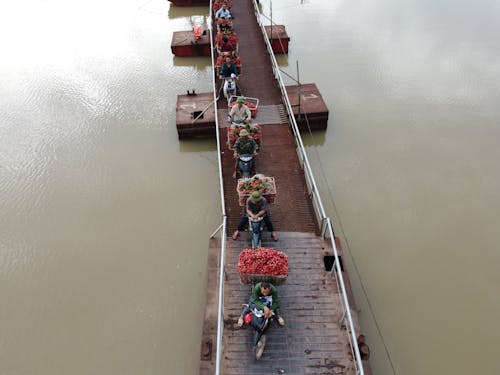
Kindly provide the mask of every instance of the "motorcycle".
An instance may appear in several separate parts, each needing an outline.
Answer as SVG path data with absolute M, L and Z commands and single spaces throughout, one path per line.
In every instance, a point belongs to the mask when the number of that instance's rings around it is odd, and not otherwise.
M 243 178 L 250 178 L 255 165 L 254 158 L 254 154 L 238 154 L 237 159 L 238 157 L 238 168 Z
M 249 225 L 252 232 L 252 249 L 255 249 L 261 246 L 261 237 L 263 220 L 263 216 L 257 217 L 259 218 L 254 219 L 249 216 Z
M 236 76 L 233 72 L 230 77 L 223 77 L 224 81 L 223 88 L 223 92 L 224 96 L 228 102 L 229 103 L 231 96 L 236 95 L 237 91 L 236 82 Z
M 268 329 L 270 325 L 270 318 L 266 318 L 263 311 L 256 306 L 252 303 L 249 304 L 250 311 L 246 314 L 244 318 L 244 322 L 249 325 L 254 329 L 253 346 L 254 355 L 256 360 L 260 359 L 264 351 L 267 339 L 265 333 Z

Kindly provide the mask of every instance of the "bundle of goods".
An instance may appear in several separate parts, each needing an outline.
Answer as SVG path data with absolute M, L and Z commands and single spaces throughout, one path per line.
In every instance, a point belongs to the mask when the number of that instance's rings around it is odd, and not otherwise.
M 240 130 L 246 129 L 251 137 L 255 140 L 258 145 L 260 150 L 261 145 L 262 133 L 262 127 L 257 124 L 243 124 L 241 125 L 231 125 L 228 129 L 228 135 L 227 133 L 228 141 L 228 149 L 232 150 L 236 141 L 239 137 Z
M 258 248 L 256 249 L 244 249 L 240 254 L 238 264 L 238 269 L 241 282 L 246 284 L 266 281 L 275 285 L 279 285 L 285 282 L 288 274 L 288 258 L 286 254 L 273 248 Z
M 276 197 L 277 195 L 275 181 L 274 177 L 269 177 L 261 174 L 257 174 L 250 178 L 243 178 L 238 180 L 237 190 L 239 197 L 239 205 L 243 207 L 246 203 L 247 199 L 254 191 L 257 191 L 265 198 L 268 203 L 275 203 Z
M 216 22 L 217 22 L 217 31 L 219 32 L 223 32 L 228 31 L 233 29 L 233 21 L 230 19 L 228 19 L 218 18 Z
M 226 4 L 228 9 L 231 9 L 232 5 L 232 4 L 231 0 L 215 0 L 213 4 L 213 8 L 214 12 L 216 12 L 221 8 L 224 3 Z
M 217 47 L 221 44 L 222 40 L 223 37 L 227 37 L 229 42 L 235 46 L 237 45 L 238 41 L 238 37 L 236 32 L 232 30 L 226 30 L 222 32 L 218 32 L 215 37 L 215 43 Z

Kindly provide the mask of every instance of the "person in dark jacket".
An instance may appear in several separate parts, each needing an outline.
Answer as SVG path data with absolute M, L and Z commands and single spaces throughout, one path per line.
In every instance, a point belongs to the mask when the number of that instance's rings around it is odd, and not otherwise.
M 236 65 L 235 65 L 230 56 L 227 56 L 225 62 L 222 66 L 220 72 L 219 78 L 222 79 L 231 77 L 231 74 L 235 74 L 236 78 L 238 75 L 238 73 Z
M 240 154 L 256 154 L 258 150 L 258 146 L 256 142 L 253 138 L 249 136 L 248 130 L 242 129 L 239 133 L 239 137 L 236 141 L 234 145 L 234 157 Z
M 242 129 L 239 133 L 239 137 L 234 144 L 233 155 L 235 159 L 235 164 L 232 178 L 237 178 L 239 164 L 238 159 L 238 155 L 246 154 L 250 154 L 257 155 L 258 147 L 257 142 L 253 138 L 249 136 L 249 132 L 245 129 Z
M 258 191 L 254 191 L 246 201 L 246 210 L 243 215 L 239 223 L 237 230 L 233 234 L 231 239 L 236 240 L 238 237 L 240 231 L 243 231 L 248 223 L 248 217 L 256 218 L 255 219 L 262 216 L 265 224 L 268 230 L 271 231 L 271 236 L 274 241 L 278 241 L 278 237 L 275 231 L 269 215 L 267 212 L 267 202 L 266 198 L 261 195 Z
M 267 282 L 259 282 L 254 287 L 253 292 L 248 305 L 243 311 L 238 320 L 238 327 L 242 327 L 244 323 L 244 316 L 252 311 L 253 307 L 263 311 L 266 318 L 270 318 L 275 315 L 279 325 L 284 326 L 285 322 L 283 318 L 278 313 L 279 304 L 278 291 L 275 286 Z

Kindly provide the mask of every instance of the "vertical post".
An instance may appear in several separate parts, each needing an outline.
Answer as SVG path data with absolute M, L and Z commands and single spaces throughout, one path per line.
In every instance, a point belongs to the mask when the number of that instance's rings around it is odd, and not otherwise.
M 344 310 L 342 314 L 341 319 L 339 321 L 339 326 L 340 328 L 344 328 L 346 324 L 345 325 L 346 312 L 344 307 Z M 333 268 L 335 268 L 335 263 L 334 266 Z
M 321 221 L 321 236 L 324 240 L 326 236 L 327 226 L 327 219 L 325 216 Z

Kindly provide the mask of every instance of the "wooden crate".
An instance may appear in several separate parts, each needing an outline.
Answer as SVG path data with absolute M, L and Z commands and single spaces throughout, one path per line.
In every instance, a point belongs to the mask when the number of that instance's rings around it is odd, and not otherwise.
M 287 277 L 287 275 L 275 276 L 264 275 L 258 274 L 245 274 L 239 273 L 240 278 L 240 282 L 244 284 L 255 284 L 259 282 L 268 282 L 274 285 L 275 286 L 281 285 L 286 281 Z
M 265 190 L 261 189 L 257 189 L 252 191 L 240 192 L 240 185 L 250 182 L 250 181 L 256 177 L 254 176 L 250 178 L 242 178 L 238 179 L 237 187 L 237 191 L 239 198 L 239 206 L 245 206 L 247 198 L 255 191 L 259 191 L 263 197 L 265 197 L 269 204 L 275 203 L 277 195 L 276 186 L 274 177 L 262 176 L 266 179 L 269 186 Z
M 232 150 L 234 149 L 234 145 L 236 141 L 239 137 L 239 132 L 244 129 L 248 129 L 247 125 L 232 125 L 227 128 L 227 144 L 229 149 Z M 261 125 L 257 124 L 253 124 L 248 126 L 255 131 L 249 130 L 249 136 L 253 138 L 256 142 L 260 151 L 262 144 L 262 129 Z

